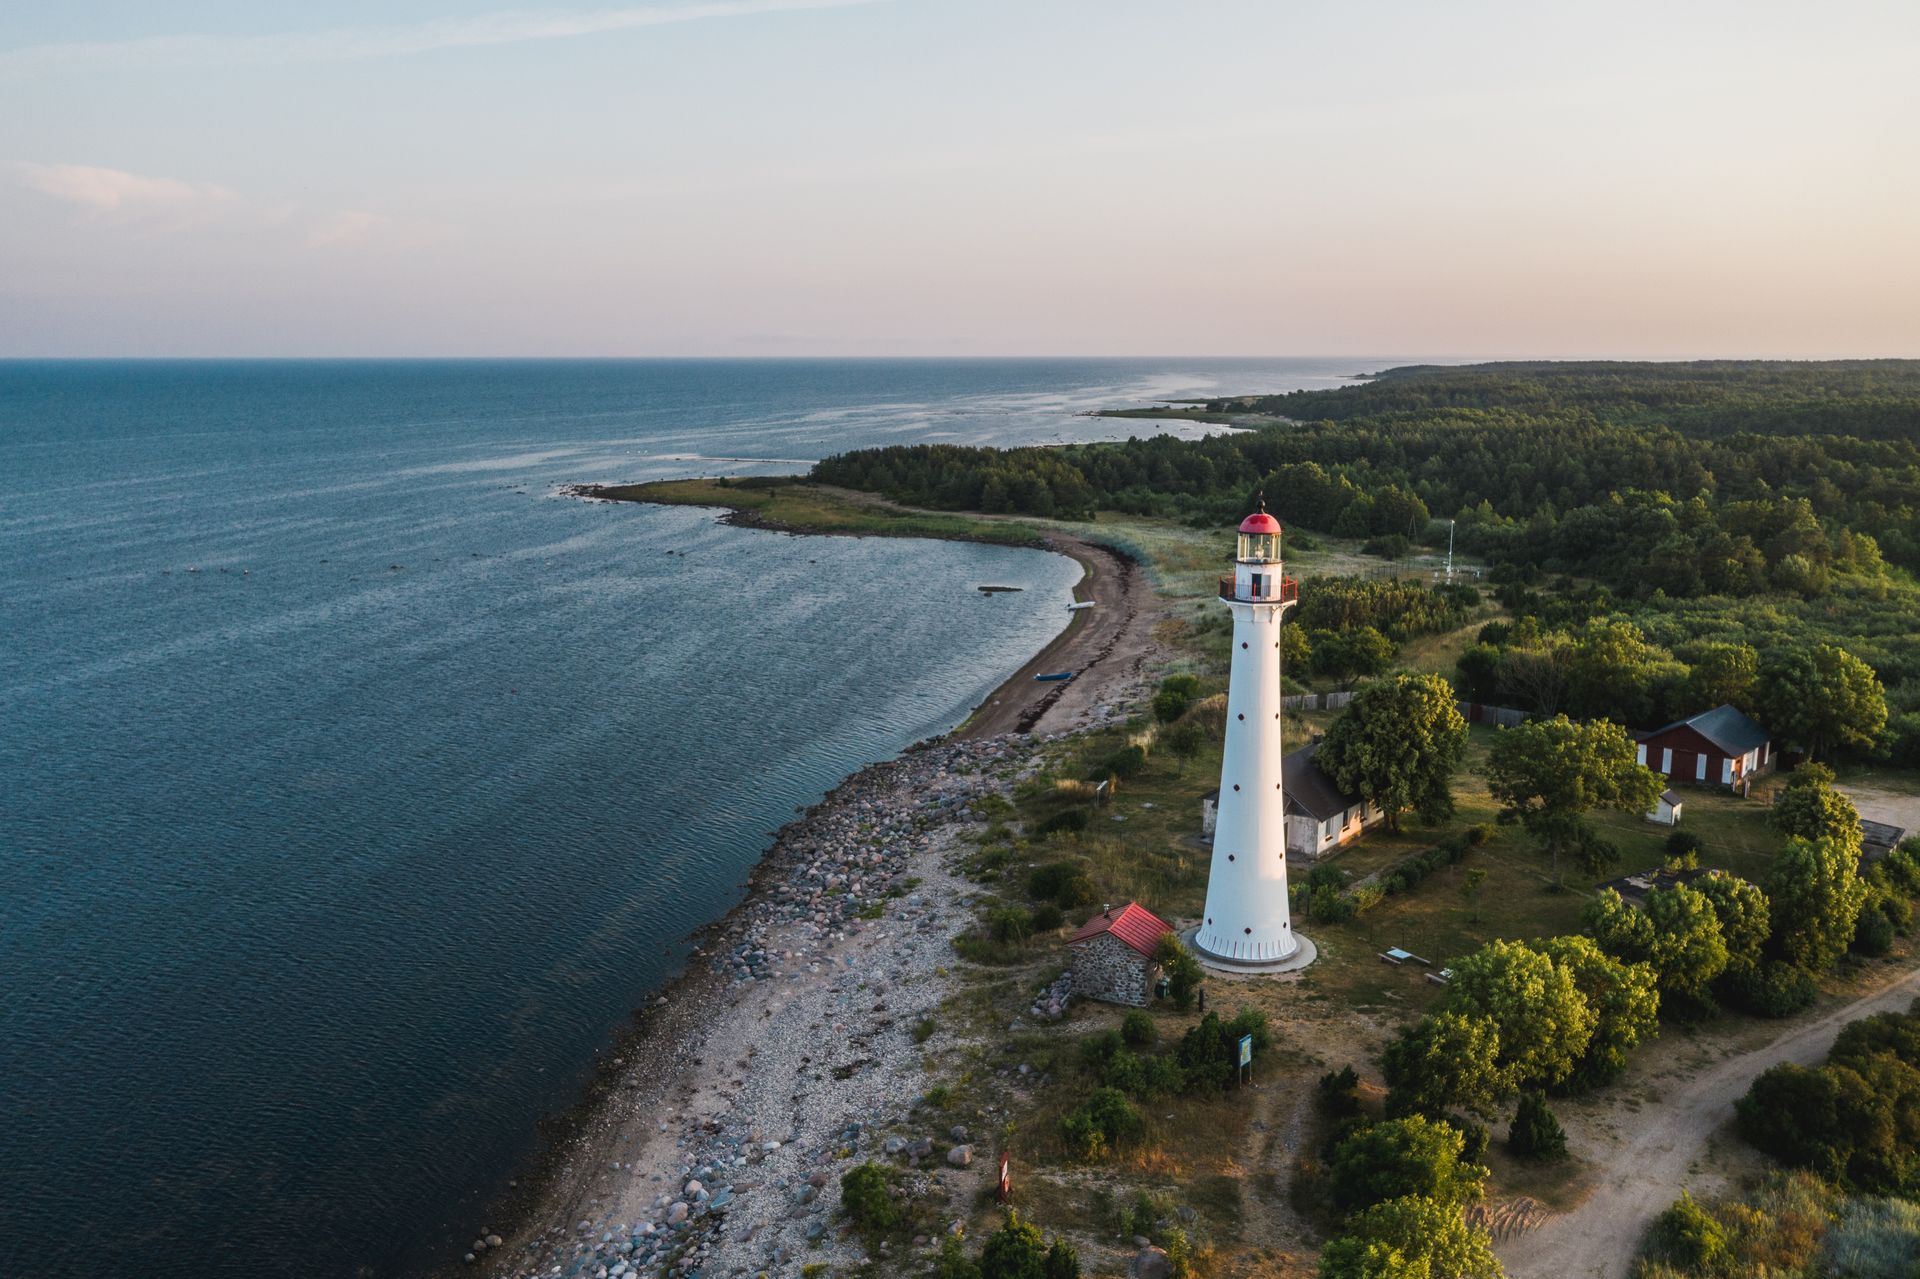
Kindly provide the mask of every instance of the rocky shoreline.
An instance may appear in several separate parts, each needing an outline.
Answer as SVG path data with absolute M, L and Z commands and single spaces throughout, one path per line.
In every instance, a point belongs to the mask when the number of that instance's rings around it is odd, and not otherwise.
M 608 1062 L 616 1076 L 549 1162 L 545 1190 L 526 1227 L 503 1238 L 478 1232 L 459 1270 L 520 1278 L 728 1275 L 797 1272 L 798 1260 L 853 1265 L 869 1259 L 856 1237 L 836 1229 L 840 1174 L 868 1157 L 915 1167 L 919 1197 L 970 1197 L 994 1152 L 976 1148 L 965 1130 L 936 1122 L 924 1102 L 923 1040 L 934 1034 L 955 935 L 973 924 L 972 889 L 948 865 L 983 796 L 1003 792 L 1038 767 L 1031 738 L 938 739 L 856 774 L 779 832 L 740 906 L 701 933 L 690 968 L 659 995 L 647 1017 Z M 1057 1002 L 1057 992 L 1045 992 L 1036 1011 Z
M 953 938 L 975 924 L 974 887 L 952 870 L 984 796 L 1004 793 L 1037 770 L 1040 744 L 1117 719 L 1149 689 L 1156 604 L 1125 554 L 1107 546 L 1065 539 L 1106 596 L 1100 625 L 1074 625 L 1030 663 L 1066 662 L 1081 672 L 1072 684 L 1037 689 L 1023 666 L 961 728 L 854 774 L 780 831 L 749 877 L 746 897 L 721 920 L 697 930 L 689 967 L 656 996 L 601 1059 L 585 1100 L 546 1126 L 547 1150 L 491 1213 L 516 1225 L 498 1234 L 478 1221 L 466 1252 L 435 1273 L 518 1279 L 797 1275 L 803 1263 L 845 1268 L 872 1260 L 838 1215 L 840 1174 L 868 1158 L 906 1166 L 916 1201 L 947 1204 L 956 1223 L 991 1173 L 996 1152 L 927 1106 L 928 1053 L 956 1042 L 936 1014 L 955 984 Z M 1034 992 L 1033 1022 L 1058 1020 L 1067 1000 L 1063 983 L 1053 980 Z M 603 501 L 636 499 L 581 485 L 569 495 Z M 733 510 L 722 521 L 754 527 L 750 512 Z M 1026 1068 L 1008 1064 L 1008 1087 L 1019 1087 Z

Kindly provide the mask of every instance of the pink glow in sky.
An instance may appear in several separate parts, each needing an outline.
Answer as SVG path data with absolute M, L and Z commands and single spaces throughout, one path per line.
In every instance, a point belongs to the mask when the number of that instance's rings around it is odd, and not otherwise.
M 1098 0 L 759 0 L 519 7 L 493 15 L 447 0 L 303 5 L 209 1 L 188 6 L 88 2 L 0 16 L 0 355 L 1344 354 L 1389 350 L 1454 355 L 1920 355 L 1920 4 L 1315 4 Z

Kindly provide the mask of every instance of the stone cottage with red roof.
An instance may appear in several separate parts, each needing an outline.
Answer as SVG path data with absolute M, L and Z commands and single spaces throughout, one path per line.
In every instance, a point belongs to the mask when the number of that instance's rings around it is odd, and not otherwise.
M 1172 930 L 1169 925 L 1135 902 L 1120 908 L 1110 907 L 1086 922 L 1069 940 L 1074 996 L 1133 1006 L 1147 1005 L 1160 971 L 1154 955 L 1161 937 Z

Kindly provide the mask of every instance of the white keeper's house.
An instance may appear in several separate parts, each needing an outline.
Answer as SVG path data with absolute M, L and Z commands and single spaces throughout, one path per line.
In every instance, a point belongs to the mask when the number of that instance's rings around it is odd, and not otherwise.
M 1330 853 L 1385 819 L 1384 811 L 1358 794 L 1344 792 L 1314 761 L 1321 743 L 1317 742 L 1285 755 L 1283 762 L 1288 853 L 1312 860 Z

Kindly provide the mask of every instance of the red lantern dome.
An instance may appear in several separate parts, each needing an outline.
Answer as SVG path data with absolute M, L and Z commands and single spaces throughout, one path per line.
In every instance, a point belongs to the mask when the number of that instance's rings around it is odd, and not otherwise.
M 1276 534 L 1282 531 L 1278 520 L 1263 510 L 1248 516 L 1240 525 L 1238 531 L 1243 534 Z

